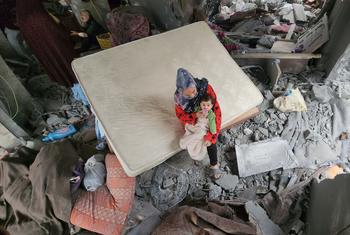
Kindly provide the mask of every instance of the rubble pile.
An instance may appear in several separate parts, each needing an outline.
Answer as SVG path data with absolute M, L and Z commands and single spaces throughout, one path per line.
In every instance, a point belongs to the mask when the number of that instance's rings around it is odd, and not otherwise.
M 38 128 L 35 134 L 46 134 L 53 131 L 59 130 L 73 124 L 80 124 L 89 117 L 90 113 L 89 109 L 82 102 L 75 99 L 70 90 L 51 81 L 49 79 L 47 75 L 39 75 L 33 77 L 28 81 L 27 86 L 29 91 L 32 95 L 36 103 L 37 110 L 36 111 L 37 115 L 39 116 L 46 122 L 44 123 L 37 124 Z
M 311 48 L 303 34 L 312 28 L 314 21 L 319 21 L 319 17 L 323 17 L 322 9 L 326 2 L 321 0 L 315 1 L 309 1 L 295 0 L 291 1 L 277 0 L 221 0 L 220 2 L 214 1 L 207 1 L 207 9 L 209 21 L 214 24 L 212 28 L 229 52 L 236 53 L 271 52 L 285 52 L 290 53 L 311 52 L 315 51 L 320 45 L 316 45 L 317 48 Z M 328 40 L 326 34 L 322 40 Z M 213 6 L 218 7 L 214 12 Z M 327 21 L 327 19 L 323 19 L 319 22 Z
M 137 179 L 137 197 L 146 200 L 152 201 L 154 206 L 164 213 L 179 205 L 191 203 L 205 199 L 209 200 L 230 201 L 239 200 L 259 202 L 268 198 L 273 194 L 277 197 L 284 197 L 290 193 L 295 196 L 288 199 L 298 212 L 294 220 L 290 217 L 282 222 L 272 216 L 271 212 L 264 207 L 273 222 L 277 224 L 287 233 L 302 234 L 304 223 L 300 218 L 302 211 L 306 210 L 308 197 L 307 187 L 312 179 L 322 180 L 329 177 L 327 171 L 336 165 L 339 173 L 350 172 L 350 163 L 347 155 L 341 159 L 339 150 L 344 141 L 336 140 L 333 136 L 332 122 L 334 117 L 332 105 L 328 102 L 320 102 L 319 98 L 315 92 L 315 88 L 319 86 L 327 86 L 331 91 L 333 82 L 326 82 L 322 72 L 309 70 L 297 75 L 283 74 L 278 85 L 284 91 L 289 83 L 300 89 L 307 105 L 308 110 L 304 112 L 295 112 L 285 113 L 280 111 L 273 106 L 273 101 L 275 97 L 265 84 L 263 84 L 253 77 L 252 79 L 261 89 L 265 99 L 261 107 L 262 112 L 254 118 L 227 130 L 223 130 L 219 137 L 218 150 L 221 157 L 221 168 L 226 172 L 219 180 L 213 181 L 207 177 L 206 161 L 199 166 L 194 164 L 185 151 L 180 153 L 154 169 L 141 175 Z M 245 177 L 240 177 L 241 172 L 238 172 L 236 147 L 257 142 L 271 142 L 275 138 L 287 141 L 298 165 L 290 169 L 279 168 Z M 170 203 L 176 195 L 178 203 Z M 160 197 L 164 200 L 165 204 L 159 204 Z M 161 178 L 154 172 L 159 172 L 163 172 Z M 188 193 L 184 198 L 182 194 L 185 189 Z M 172 171 L 177 172 L 177 174 L 166 173 Z M 319 153 L 327 151 L 326 154 Z

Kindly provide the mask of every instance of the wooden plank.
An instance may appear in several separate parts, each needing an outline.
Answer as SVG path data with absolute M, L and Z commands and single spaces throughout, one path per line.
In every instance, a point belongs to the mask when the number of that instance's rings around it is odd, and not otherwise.
M 294 42 L 286 41 L 275 41 L 271 49 L 271 52 L 276 53 L 290 53 L 295 50 L 296 44 Z
M 222 129 L 227 129 L 231 128 L 248 120 L 256 116 L 260 113 L 260 111 L 258 107 L 255 107 L 240 115 L 225 125 L 224 125 Z
M 252 58 L 257 59 L 261 58 L 262 59 L 318 59 L 322 57 L 322 55 L 321 54 L 303 53 L 248 53 L 244 54 L 231 54 L 232 58 L 244 59 L 248 59 Z

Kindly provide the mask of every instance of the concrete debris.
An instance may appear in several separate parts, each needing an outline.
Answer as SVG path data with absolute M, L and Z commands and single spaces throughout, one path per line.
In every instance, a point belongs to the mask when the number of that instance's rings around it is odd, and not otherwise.
M 234 54 L 250 52 L 272 52 L 271 48 L 276 38 L 283 38 L 287 40 L 298 39 L 298 43 L 297 52 L 305 51 L 309 52 L 309 45 L 307 37 L 311 35 L 304 35 L 311 31 L 315 35 L 312 30 L 313 26 L 308 25 L 308 20 L 317 17 L 321 14 L 321 5 L 306 6 L 302 0 L 289 1 L 281 0 L 265 0 L 261 1 L 239 0 L 221 0 L 217 6 L 218 12 L 212 19 L 209 15 L 209 20 L 214 24 L 222 28 L 218 34 L 218 28 L 214 29 L 217 35 L 229 52 Z M 294 52 L 295 47 L 291 50 L 286 52 Z M 207 1 L 208 4 L 214 1 Z M 303 33 L 306 33 L 302 36 L 299 36 Z
M 299 4 L 293 3 L 293 7 L 295 19 L 296 21 L 307 22 L 307 17 L 305 13 L 304 6 L 301 4 Z
M 326 13 L 319 22 L 312 27 L 301 36 L 298 39 L 297 44 L 297 48 L 299 48 L 299 51 L 305 52 L 310 52 L 310 53 L 315 51 L 320 47 L 326 42 L 329 40 L 328 27 L 328 19 Z
M 237 162 L 240 176 L 244 177 L 268 171 L 282 167 L 285 169 L 298 167 L 299 164 L 293 153 L 290 148 L 287 141 L 277 138 L 254 143 L 243 145 L 236 145 Z
M 228 190 L 234 190 L 236 187 L 239 181 L 237 175 L 225 174 L 219 179 L 214 182 L 223 188 L 223 189 Z
M 250 201 L 245 204 L 245 208 L 249 215 L 251 222 L 252 222 L 257 225 L 258 230 L 258 234 L 267 235 L 283 235 L 285 234 L 278 225 L 277 225 L 271 221 L 266 213 L 263 208 L 260 207 L 256 202 Z
M 269 135 L 269 131 L 267 129 L 260 127 L 258 127 L 258 130 L 266 137 L 270 136 Z
M 212 183 L 210 183 L 209 186 L 209 192 L 208 199 L 211 200 L 219 199 L 222 194 L 222 189 L 221 187 L 216 185 Z
M 341 142 L 341 152 L 340 159 L 343 161 L 345 161 L 350 158 L 350 139 L 343 139 Z
M 154 174 L 151 188 L 150 193 L 155 207 L 162 211 L 165 211 L 173 207 L 182 201 L 186 197 L 189 186 L 189 179 L 187 174 L 178 169 L 163 164 L 163 165 L 158 166 Z

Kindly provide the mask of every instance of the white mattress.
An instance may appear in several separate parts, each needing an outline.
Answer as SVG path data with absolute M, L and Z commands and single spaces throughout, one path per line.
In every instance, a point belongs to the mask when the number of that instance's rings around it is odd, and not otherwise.
M 236 117 L 260 104 L 263 99 L 259 91 L 229 55 L 205 22 L 198 22 L 172 31 L 139 40 L 103 51 L 95 54 L 77 59 L 72 62 L 73 69 L 98 118 L 106 131 L 106 135 L 127 174 L 131 176 L 135 176 L 158 165 L 181 150 L 178 143 L 179 138 L 184 132 L 183 128 L 175 115 L 173 96 L 175 90 L 176 74 L 178 67 L 187 68 L 196 77 L 206 77 L 216 92 L 222 110 L 223 126 Z

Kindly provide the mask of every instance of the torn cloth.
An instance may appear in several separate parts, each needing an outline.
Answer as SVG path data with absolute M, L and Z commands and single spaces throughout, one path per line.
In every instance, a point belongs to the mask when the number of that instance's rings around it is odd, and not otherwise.
M 153 235 L 163 235 L 194 234 L 213 234 L 217 235 L 232 234 L 256 234 L 256 228 L 253 224 L 237 219 L 227 218 L 223 215 L 219 215 L 214 213 L 214 212 L 196 208 L 194 207 L 183 206 L 178 208 L 163 220 L 161 224 L 157 227 L 153 233 Z M 216 208 L 214 211 L 219 212 Z
M 12 235 L 33 234 L 37 235 L 46 234 L 64 234 L 69 220 L 71 210 L 70 177 L 71 179 L 73 169 L 78 160 L 78 156 L 70 141 L 65 141 L 47 145 L 43 147 L 33 163 L 28 168 L 25 163 L 26 159 L 19 158 L 16 162 L 4 160 L 0 162 L 0 182 L 3 189 L 3 199 L 7 202 L 11 212 L 6 215 L 7 219 L 5 226 Z

